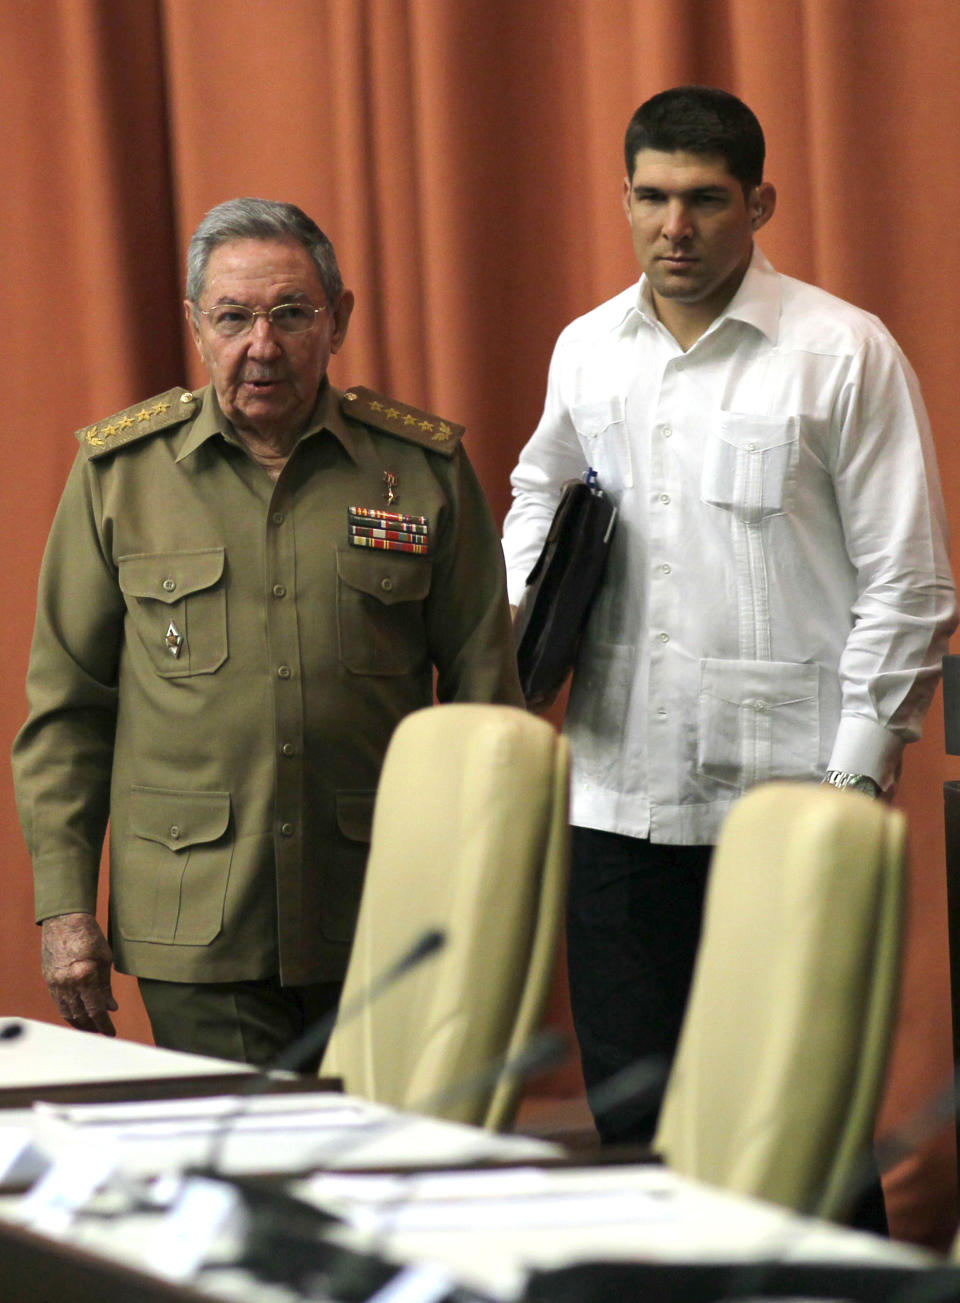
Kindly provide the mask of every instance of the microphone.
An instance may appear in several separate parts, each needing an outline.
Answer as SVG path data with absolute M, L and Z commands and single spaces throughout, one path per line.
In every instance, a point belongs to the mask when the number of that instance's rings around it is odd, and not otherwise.
M 369 1247 L 359 1250 L 336 1244 L 326 1235 L 331 1224 L 343 1220 L 340 1216 L 282 1191 L 271 1190 L 256 1181 L 231 1182 L 240 1188 L 252 1213 L 238 1264 L 263 1280 L 300 1284 L 319 1274 L 332 1278 L 339 1273 L 339 1294 L 328 1284 L 329 1297 L 360 1298 L 372 1296 L 374 1283 L 381 1285 L 400 1270 L 381 1253 L 385 1237 L 381 1231 L 374 1234 Z M 549 1067 L 568 1054 L 567 1038 L 558 1032 L 545 1031 L 530 1038 L 518 1052 L 499 1056 L 467 1077 L 414 1103 L 407 1112 L 389 1115 L 377 1124 L 373 1137 L 380 1137 L 414 1128 L 424 1114 L 435 1113 L 506 1079 L 525 1079 Z M 319 1168 L 346 1168 L 345 1160 L 371 1138 L 369 1130 L 336 1135 L 323 1151 L 312 1150 L 303 1169 L 309 1175 Z M 386 1203 L 382 1216 L 386 1219 L 405 1203 L 403 1193 Z M 457 1292 L 463 1303 L 481 1296 L 468 1292 Z M 377 1166 L 394 1166 L 388 1154 Z M 367 1293 L 359 1292 L 357 1282 L 361 1280 Z
M 840 1264 L 791 1261 L 788 1256 L 802 1241 L 808 1229 L 802 1221 L 777 1230 L 763 1256 L 727 1270 L 723 1298 L 733 1301 L 783 1293 L 790 1281 L 798 1293 L 819 1298 L 832 1272 L 838 1289 L 841 1278 L 845 1279 L 843 1298 L 853 1300 L 864 1299 L 887 1303 L 955 1303 L 960 1299 L 960 1267 L 946 1263 L 925 1269 L 882 1263 L 852 1264 L 841 1272 Z M 840 1202 L 852 1209 L 882 1175 L 915 1152 L 917 1148 L 957 1115 L 960 1069 L 942 1089 L 926 1099 L 907 1120 L 874 1143 L 854 1164 Z M 807 1282 L 802 1287 L 798 1280 L 801 1275 Z
M 380 1206 L 379 1226 L 368 1228 L 369 1241 L 363 1248 L 340 1245 L 326 1235 L 331 1223 L 343 1220 L 314 1203 L 300 1205 L 310 1211 L 293 1222 L 288 1218 L 257 1218 L 248 1231 L 240 1264 L 262 1279 L 307 1282 L 321 1272 L 326 1277 L 332 1273 L 334 1264 L 353 1273 L 369 1291 L 369 1281 L 380 1273 L 397 1276 L 397 1303 L 409 1296 L 400 1289 L 403 1272 L 386 1252 L 389 1223 L 408 1202 L 403 1188 Z M 569 1051 L 568 1038 L 558 1031 L 546 1030 L 532 1036 L 518 1052 L 499 1055 L 468 1076 L 413 1103 L 402 1113 L 390 1115 L 378 1124 L 375 1137 L 412 1129 L 427 1115 L 434 1114 L 503 1081 L 528 1078 L 564 1059 Z M 324 1152 L 313 1151 L 305 1165 L 305 1174 L 315 1174 L 318 1169 L 349 1170 L 348 1156 L 370 1139 L 369 1133 L 358 1135 L 337 1136 Z M 410 1297 L 446 1303 L 493 1303 L 492 1299 L 461 1286 L 451 1287 L 452 1292 L 421 1294 L 411 1290 Z M 340 1277 L 340 1294 L 328 1282 L 325 1297 L 360 1299 L 375 1296 L 358 1291 L 355 1281 L 350 1282 L 353 1292 L 345 1291 L 346 1277 Z M 402 1168 L 387 1155 L 376 1165 L 377 1169 Z M 410 1172 L 411 1176 L 430 1167 L 426 1162 Z M 306 1225 L 308 1217 L 315 1219 L 311 1232 Z M 447 1123 L 467 1130 L 465 1124 Z M 480 1159 L 485 1167 L 492 1160 Z
M 627 1104 L 633 1105 L 636 1110 L 651 1110 L 660 1103 L 670 1068 L 669 1062 L 664 1055 L 648 1055 L 618 1071 L 588 1092 L 590 1108 L 595 1119 L 599 1119 Z
M 401 977 L 440 950 L 446 944 L 446 935 L 442 930 L 434 928 L 423 933 L 398 958 L 346 1003 L 328 1011 L 267 1064 L 260 1075 L 248 1078 L 239 1086 L 236 1105 L 225 1113 L 213 1134 L 206 1162 L 199 1166 L 188 1169 L 194 1175 L 218 1176 L 223 1149 L 234 1124 L 244 1113 L 251 1098 L 267 1089 L 271 1072 L 295 1071 L 320 1054 L 325 1048 L 337 1023 L 348 1023 L 361 1014 Z
M 524 1081 L 563 1062 L 569 1053 L 568 1039 L 563 1033 L 554 1029 L 546 1029 L 529 1037 L 520 1050 L 511 1055 L 509 1051 L 495 1058 L 462 1080 L 442 1089 L 411 1105 L 408 1111 L 415 1115 L 421 1114 L 434 1115 L 471 1097 L 492 1086 L 497 1086 L 506 1081 Z
M 252 1099 L 269 1088 L 271 1072 L 294 1071 L 322 1053 L 338 1021 L 345 1024 L 362 1013 L 398 979 L 441 949 L 447 940 L 441 929 L 428 929 L 353 998 L 326 1013 L 270 1061 L 260 1072 L 239 1082 L 234 1102 L 213 1127 L 205 1162 L 189 1165 L 182 1171 L 172 1198 L 167 1194 L 157 1202 L 144 1195 L 135 1201 L 137 1207 L 169 1210 L 168 1217 L 188 1223 L 192 1216 L 193 1201 L 205 1202 L 207 1190 L 230 1189 L 232 1197 L 214 1196 L 218 1219 L 238 1218 L 246 1248 L 244 1255 L 270 1278 L 290 1281 L 304 1268 L 304 1254 L 316 1270 L 319 1257 L 347 1261 L 350 1273 L 361 1267 L 366 1276 L 373 1270 L 372 1286 L 383 1284 L 379 1263 L 365 1264 L 355 1255 L 332 1248 L 319 1249 L 326 1226 L 341 1219 L 292 1196 L 269 1180 L 229 1176 L 221 1172 L 223 1148 L 237 1121 L 244 1116 Z M 165 1265 L 171 1278 L 186 1280 L 203 1268 L 205 1245 L 201 1242 L 179 1250 Z M 272 1251 L 282 1243 L 284 1252 L 279 1257 Z M 265 1256 L 263 1245 L 271 1246 Z
M 269 1063 L 263 1071 L 297 1070 L 325 1049 L 337 1022 L 347 1023 L 363 1012 L 386 990 L 403 975 L 440 950 L 446 944 L 446 935 L 441 929 L 430 929 L 425 932 L 387 969 L 376 977 L 349 1002 L 329 1011 Z
M 518 1080 L 524 1081 L 562 1062 L 570 1052 L 567 1037 L 559 1031 L 547 1029 L 530 1037 L 521 1049 L 513 1054 L 507 1052 L 497 1056 L 463 1078 L 415 1101 L 399 1112 L 386 1117 L 378 1124 L 375 1135 L 403 1132 L 417 1124 L 424 1116 L 435 1118 L 444 1111 L 504 1081 Z M 317 1167 L 343 1169 L 347 1166 L 344 1161 L 353 1151 L 362 1147 L 371 1137 L 367 1131 L 334 1138 L 333 1144 L 311 1152 L 304 1168 L 305 1173 L 316 1171 Z M 394 1166 L 389 1157 L 378 1166 Z M 462 1127 L 470 1124 L 453 1123 Z

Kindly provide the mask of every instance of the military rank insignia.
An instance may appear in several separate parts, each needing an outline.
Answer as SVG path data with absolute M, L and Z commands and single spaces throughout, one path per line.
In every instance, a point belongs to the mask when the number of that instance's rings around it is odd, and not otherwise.
M 175 624 L 172 620 L 168 626 L 165 636 L 164 643 L 166 649 L 173 658 L 178 658 L 182 649 L 184 638 Z
M 375 508 L 348 507 L 349 543 L 355 546 L 425 555 L 429 550 L 429 520 L 425 517 L 390 512 Z

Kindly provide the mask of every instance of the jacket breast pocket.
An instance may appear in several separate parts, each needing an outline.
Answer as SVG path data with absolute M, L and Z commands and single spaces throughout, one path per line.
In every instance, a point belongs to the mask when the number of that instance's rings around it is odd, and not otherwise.
M 340 660 L 352 673 L 384 676 L 410 674 L 421 668 L 428 657 L 423 605 L 430 589 L 431 565 L 427 558 L 404 553 L 347 548 L 338 552 L 337 610 Z
M 157 674 L 170 678 L 215 672 L 227 659 L 226 597 L 224 580 L 225 554 L 222 546 L 198 551 L 129 555 L 118 560 L 119 583 L 125 599 L 129 616 Z
M 700 664 L 698 766 L 701 772 L 721 783 L 740 789 L 771 778 L 812 780 L 818 776 L 820 737 L 819 667 L 814 663 L 705 659 Z
M 620 396 L 615 396 L 576 404 L 571 407 L 571 418 L 587 463 L 597 471 L 600 487 L 612 490 L 630 488 L 633 483 L 633 472 L 624 401 Z
M 796 418 L 776 419 L 722 412 L 717 427 L 709 432 L 706 442 L 701 477 L 701 498 L 706 503 L 729 510 L 738 518 L 748 522 L 758 521 L 768 516 L 788 512 L 792 504 L 799 452 L 799 427 Z
M 121 935 L 128 940 L 185 945 L 207 945 L 220 933 L 232 855 L 232 842 L 226 837 L 230 820 L 230 798 L 228 792 L 196 792 L 136 786 L 131 788 L 129 828 L 120 853 L 118 869 L 110 885 Z

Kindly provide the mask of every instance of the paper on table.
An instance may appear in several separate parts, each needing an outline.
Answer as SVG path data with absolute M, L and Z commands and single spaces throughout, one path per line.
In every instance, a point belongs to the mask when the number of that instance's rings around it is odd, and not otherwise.
M 607 1188 L 598 1188 L 595 1181 L 587 1185 L 577 1174 L 525 1167 L 490 1171 L 418 1174 L 411 1176 L 374 1177 L 319 1174 L 307 1183 L 313 1197 L 337 1210 L 348 1222 L 364 1230 L 520 1229 L 530 1227 L 629 1223 L 650 1225 L 677 1216 L 661 1185 L 639 1190 L 616 1182 Z
M 180 1136 L 210 1133 L 228 1123 L 231 1131 L 263 1131 L 300 1129 L 317 1130 L 374 1125 L 382 1120 L 384 1111 L 360 1101 L 345 1101 L 343 1097 L 317 1096 L 307 1106 L 302 1095 L 255 1096 L 229 1096 L 66 1106 L 38 1102 L 33 1106 L 37 1118 L 82 1129 L 102 1127 L 123 1138 L 160 1139 L 172 1134 Z

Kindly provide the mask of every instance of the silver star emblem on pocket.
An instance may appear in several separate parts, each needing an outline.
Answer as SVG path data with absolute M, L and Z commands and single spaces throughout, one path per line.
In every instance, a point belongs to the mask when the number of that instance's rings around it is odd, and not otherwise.
M 178 658 L 183 644 L 183 637 L 172 620 L 168 626 L 165 637 L 165 647 L 174 658 Z

